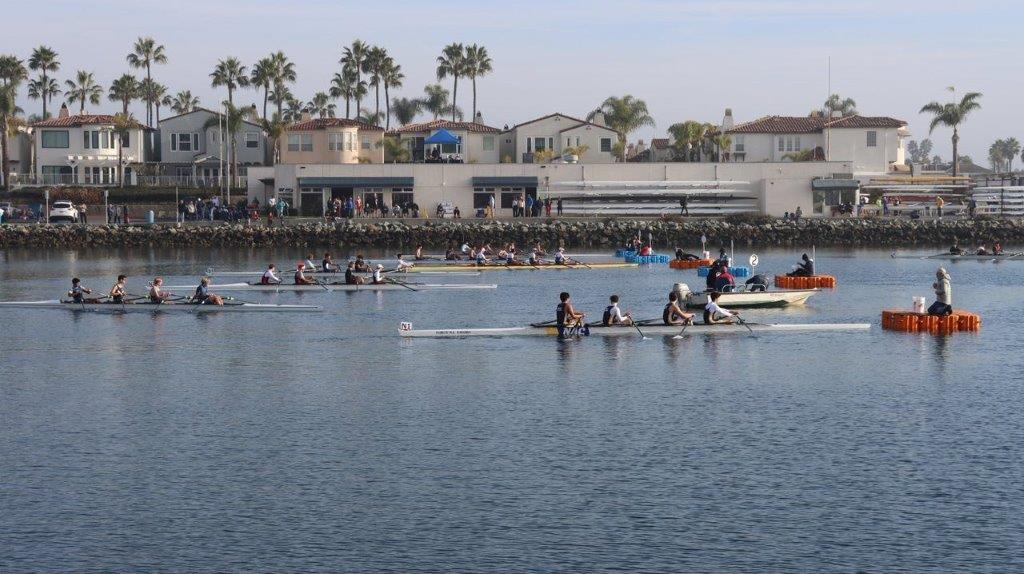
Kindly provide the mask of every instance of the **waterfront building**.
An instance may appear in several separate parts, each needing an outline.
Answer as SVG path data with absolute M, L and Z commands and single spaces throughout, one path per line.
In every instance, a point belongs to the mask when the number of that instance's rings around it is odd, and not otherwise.
M 383 163 L 385 151 L 382 144 L 384 131 L 382 127 L 351 119 L 339 118 L 311 118 L 309 114 L 303 114 L 300 121 L 287 127 L 281 136 L 279 142 L 280 164 L 335 165 L 369 163 Z
M 28 128 L 23 126 L 19 126 L 16 132 L 7 137 L 8 169 L 8 173 L 4 174 L 0 169 L 0 188 L 4 185 L 7 177 L 13 177 L 12 181 L 16 181 L 21 175 L 29 173 L 31 166 L 31 139 Z M 0 151 L 4 143 L 0 140 Z
M 500 156 L 503 163 L 534 163 L 536 153 L 550 151 L 553 158 L 562 158 L 566 156 L 577 156 L 576 161 L 583 163 L 610 163 L 616 160 L 612 149 L 618 138 L 618 132 L 604 125 L 603 116 L 599 114 L 593 121 L 579 119 L 559 113 L 553 113 L 518 124 L 506 130 L 501 134 Z
M 471 122 L 456 122 L 440 119 L 427 122 L 409 124 L 392 130 L 386 135 L 399 138 L 401 146 L 409 152 L 409 162 L 423 162 L 460 161 L 464 163 L 500 163 L 499 151 L 500 129 L 485 125 L 481 121 Z
M 159 123 L 160 170 L 164 176 L 171 176 L 177 185 L 215 185 L 221 173 L 221 166 L 228 173 L 228 163 L 231 159 L 231 141 L 229 136 L 222 136 L 222 129 L 216 123 L 222 114 L 200 107 L 192 111 L 163 119 Z M 268 146 L 261 125 L 250 121 L 243 121 L 234 138 L 239 176 L 244 176 L 248 167 L 268 164 L 269 154 Z M 212 120 L 213 126 L 206 127 Z

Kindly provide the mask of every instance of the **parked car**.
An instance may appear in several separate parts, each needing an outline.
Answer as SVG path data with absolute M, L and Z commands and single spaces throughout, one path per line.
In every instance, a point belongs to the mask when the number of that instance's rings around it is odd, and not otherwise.
M 52 204 L 49 214 L 49 222 L 54 223 L 64 222 L 71 223 L 77 223 L 79 220 L 79 210 L 69 201 L 57 201 Z

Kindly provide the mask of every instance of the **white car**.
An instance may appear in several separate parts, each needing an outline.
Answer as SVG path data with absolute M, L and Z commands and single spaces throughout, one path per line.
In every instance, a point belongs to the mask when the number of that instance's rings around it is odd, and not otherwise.
M 71 202 L 65 201 L 57 201 L 52 204 L 49 214 L 49 221 L 52 223 L 66 222 L 71 223 L 77 223 L 79 220 L 79 213 L 77 208 Z

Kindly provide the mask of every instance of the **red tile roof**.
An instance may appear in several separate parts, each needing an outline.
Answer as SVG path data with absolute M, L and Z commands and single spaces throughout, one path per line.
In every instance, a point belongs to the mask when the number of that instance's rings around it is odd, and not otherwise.
M 31 124 L 31 127 L 36 128 L 75 127 L 79 127 L 87 125 L 106 125 L 113 124 L 115 120 L 115 115 L 95 114 L 76 114 L 63 117 L 54 117 Z M 142 129 L 152 129 L 141 124 L 136 121 L 136 127 Z
M 728 133 L 763 133 L 776 134 L 817 133 L 826 128 L 898 128 L 907 125 L 905 121 L 887 117 L 875 117 L 853 116 L 831 119 L 818 117 L 800 116 L 767 116 L 734 126 Z
M 500 129 L 489 126 L 473 122 L 454 122 L 442 119 L 438 119 L 426 122 L 410 124 L 391 130 L 393 133 L 415 133 L 428 132 L 440 129 L 444 129 L 450 131 L 464 131 L 474 133 L 500 133 Z
M 655 138 L 651 140 L 651 147 L 658 149 L 666 149 L 669 147 L 670 143 L 668 138 Z
M 603 129 L 614 133 L 618 133 L 615 130 L 609 127 L 591 122 L 585 121 L 581 123 L 573 126 L 572 126 L 561 129 L 559 133 L 576 129 L 583 127 L 591 127 L 599 129 Z
M 287 127 L 287 131 L 307 131 L 325 129 L 335 127 L 355 127 L 361 130 L 374 131 L 385 131 L 382 127 L 356 120 L 341 118 L 316 118 L 300 122 Z

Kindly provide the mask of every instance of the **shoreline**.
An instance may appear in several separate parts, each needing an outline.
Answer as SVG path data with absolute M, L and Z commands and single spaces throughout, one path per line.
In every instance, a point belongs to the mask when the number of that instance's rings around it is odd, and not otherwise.
M 807 219 L 796 222 L 764 218 L 750 223 L 739 223 L 721 219 L 653 220 L 612 219 L 600 220 L 524 220 L 511 222 L 498 220 L 422 220 L 410 223 L 402 220 L 357 220 L 337 222 L 300 223 L 269 228 L 261 225 L 215 224 L 90 225 L 0 224 L 0 247 L 15 247 L 180 246 L 204 247 L 235 246 L 412 246 L 419 244 L 433 248 L 457 246 L 464 241 L 496 244 L 513 242 L 521 246 L 539 243 L 546 246 L 587 247 L 617 247 L 639 232 L 645 241 L 650 234 L 656 245 L 698 246 L 702 235 L 706 236 L 709 246 L 728 245 L 730 241 L 746 246 L 777 247 L 800 245 L 882 247 L 935 246 L 946 248 L 955 241 L 968 248 L 997 241 L 1007 244 L 1024 244 L 1024 221 L 1015 219 L 959 219 L 933 220 L 881 219 Z

